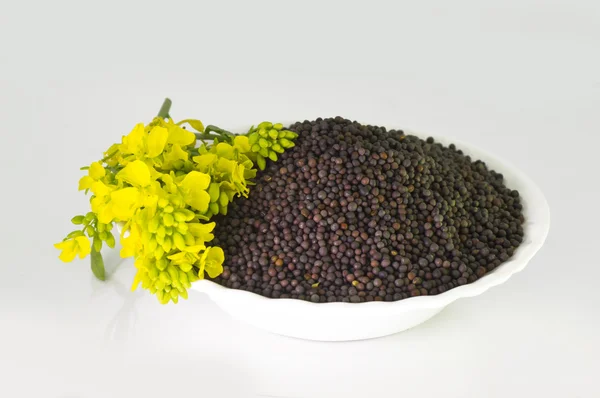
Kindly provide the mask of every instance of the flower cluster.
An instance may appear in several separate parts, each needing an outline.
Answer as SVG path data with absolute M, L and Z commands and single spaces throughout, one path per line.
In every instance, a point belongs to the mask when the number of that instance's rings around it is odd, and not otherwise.
M 268 122 L 261 122 L 256 128 L 252 127 L 248 133 L 248 142 L 251 146 L 250 149 L 257 162 L 258 167 L 263 171 L 266 165 L 267 157 L 273 161 L 278 161 L 278 155 L 284 152 L 285 150 L 294 146 L 293 140 L 297 137 L 297 133 L 283 129 L 283 125 L 279 123 L 275 124 Z
M 112 230 L 115 223 L 120 226 L 121 257 L 134 257 L 137 271 L 132 289 L 139 285 L 156 295 L 161 303 L 177 302 L 180 297 L 187 298 L 187 290 L 193 282 L 208 274 L 212 279 L 223 271 L 224 252 L 221 248 L 207 245 L 213 238 L 212 232 L 216 224 L 209 220 L 216 214 L 226 215 L 228 204 L 237 196 L 247 196 L 257 171 L 253 164 L 264 164 L 253 150 L 254 135 L 234 136 L 229 133 L 216 136 L 207 133 L 200 121 L 190 119 L 175 124 L 170 118 L 156 117 L 149 125 L 138 124 L 119 144 L 114 144 L 106 151 L 103 159 L 86 167 L 87 173 L 79 182 L 79 190 L 91 191 L 91 212 L 73 218 L 72 222 L 82 228 L 72 232 L 54 247 L 62 250 L 59 259 L 70 262 L 78 255 L 83 258 L 92 252 L 92 269 L 97 277 L 104 279 L 104 269 L 93 262 L 102 260 L 99 254 L 104 242 L 111 248 L 116 244 Z M 290 140 L 295 138 L 271 123 L 260 123 L 257 135 L 267 128 L 278 132 L 276 141 L 270 134 L 269 146 L 273 150 L 294 145 Z M 200 133 L 193 133 L 180 126 L 186 122 Z M 197 147 L 197 139 L 202 142 Z

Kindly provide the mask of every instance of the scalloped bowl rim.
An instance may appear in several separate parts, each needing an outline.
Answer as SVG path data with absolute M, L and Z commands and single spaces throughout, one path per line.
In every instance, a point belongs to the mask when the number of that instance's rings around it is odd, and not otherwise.
M 296 310 L 333 311 L 337 316 L 342 312 L 356 315 L 362 312 L 370 314 L 384 313 L 389 314 L 426 309 L 442 308 L 461 298 L 476 296 L 507 281 L 512 275 L 522 270 L 542 246 L 548 234 L 550 223 L 550 213 L 548 204 L 542 192 L 532 180 L 514 166 L 498 157 L 467 143 L 447 137 L 434 137 L 435 142 L 447 146 L 451 143 L 475 160 L 482 160 L 488 168 L 503 174 L 505 183 L 509 188 L 518 190 L 521 196 L 525 218 L 524 227 L 524 240 L 511 258 L 475 282 L 456 287 L 438 295 L 412 297 L 392 302 L 379 301 L 356 303 L 337 302 L 315 303 L 303 300 L 290 298 L 270 298 L 244 290 L 228 288 L 206 279 L 198 281 L 192 285 L 194 289 L 206 293 L 218 304 L 221 299 L 241 301 L 246 306 L 253 304 L 263 306 L 270 306 L 273 311 L 283 310 L 287 312 Z M 422 137 L 433 136 L 416 133 L 410 130 L 402 129 L 405 133 Z

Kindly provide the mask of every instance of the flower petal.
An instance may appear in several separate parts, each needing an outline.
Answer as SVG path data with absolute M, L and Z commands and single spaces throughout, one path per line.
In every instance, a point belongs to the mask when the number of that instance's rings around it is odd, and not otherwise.
M 138 123 L 128 135 L 124 136 L 122 140 L 123 144 L 121 148 L 128 152 L 126 153 L 141 154 L 144 148 L 145 128 L 143 123 Z
M 176 125 L 169 125 L 168 132 L 169 133 L 168 138 L 168 143 L 174 144 L 178 144 L 182 146 L 186 146 L 195 143 L 196 139 L 195 134 L 180 127 Z
M 80 236 L 75 238 L 75 241 L 78 247 L 79 257 L 81 259 L 82 259 L 91 253 L 91 246 L 90 242 L 88 238 L 84 236 Z
M 199 190 L 191 191 L 190 190 L 190 194 L 186 197 L 186 203 L 193 208 L 197 210 L 201 213 L 205 213 L 208 209 L 210 202 L 210 195 L 204 190 Z
M 139 160 L 135 160 L 127 165 L 118 173 L 115 178 L 123 180 L 129 183 L 134 186 L 140 187 L 144 187 L 149 185 L 151 181 L 150 171 L 147 165 L 143 162 Z
M 147 143 L 147 156 L 151 158 L 155 157 L 161 154 L 166 144 L 168 136 L 168 131 L 165 127 L 155 126 L 150 132 L 148 136 Z
M 206 223 L 207 224 L 199 223 L 187 223 L 188 228 L 188 232 L 194 236 L 201 239 L 206 242 L 211 241 L 215 236 L 211 233 L 215 227 L 216 222 Z
M 88 175 L 87 176 L 83 176 L 79 181 L 79 185 L 78 189 L 79 191 L 91 188 L 91 186 L 94 181 L 94 179 Z
M 216 147 L 216 152 L 218 156 L 223 157 L 227 159 L 233 159 L 234 157 L 234 147 L 230 145 L 227 143 L 218 143 Z
M 206 153 L 198 156 L 193 157 L 194 162 L 196 162 L 198 166 L 201 171 L 205 171 L 212 165 L 216 162 L 217 158 L 218 157 L 214 154 L 210 153 Z
M 74 239 L 71 239 L 55 244 L 55 248 L 62 250 L 61 254 L 59 255 L 59 259 L 64 262 L 71 262 L 75 258 L 76 254 L 76 244 Z
M 92 179 L 97 180 L 105 176 L 106 172 L 103 166 L 98 162 L 93 162 L 90 166 L 89 171 L 88 169 L 88 174 Z
M 141 199 L 139 189 L 132 187 L 121 189 L 111 193 L 111 198 L 110 207 L 115 217 L 120 220 L 126 220 L 133 216 L 134 213 L 138 206 L 136 206 Z
M 249 142 L 249 140 L 247 136 L 236 136 L 234 139 L 234 146 L 242 153 L 246 153 L 251 151 L 251 146 Z
M 181 185 L 184 190 L 199 189 L 203 190 L 207 189 L 211 181 L 211 177 L 207 174 L 196 171 L 192 171 L 187 174 L 183 180 L 182 179 Z

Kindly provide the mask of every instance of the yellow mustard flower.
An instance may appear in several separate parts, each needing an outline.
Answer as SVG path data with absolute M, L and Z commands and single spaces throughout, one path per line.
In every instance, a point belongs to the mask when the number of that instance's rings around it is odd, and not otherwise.
M 222 248 L 214 246 L 216 247 L 209 247 L 205 250 L 200 259 L 200 264 L 198 276 L 201 279 L 203 279 L 205 270 L 212 279 L 217 276 L 223 272 L 222 264 L 224 261 L 224 253 Z
M 106 175 L 106 171 L 102 165 L 98 162 L 93 162 L 90 166 L 88 170 L 88 175 L 83 177 L 79 181 L 79 190 L 90 189 L 93 183 L 101 179 Z
M 62 251 L 59 257 L 63 262 L 71 262 L 78 254 L 80 259 L 82 259 L 88 255 L 91 251 L 91 246 L 90 242 L 88 238 L 84 236 L 79 236 L 74 238 L 66 240 L 62 242 L 57 243 L 53 246 L 58 249 Z
M 141 229 L 137 223 L 132 223 L 126 231 L 125 228 L 121 234 L 121 242 L 122 248 L 120 252 L 120 256 L 124 258 L 132 257 L 140 253 L 142 249 L 141 233 Z
M 180 186 L 183 192 L 185 202 L 190 206 L 201 213 L 205 213 L 208 209 L 210 201 L 210 196 L 206 190 L 209 186 L 212 178 L 207 174 L 196 171 L 192 171 L 184 177 L 179 186 Z
M 135 160 L 127 165 L 120 171 L 116 175 L 116 179 L 124 181 L 135 187 L 145 187 L 149 185 L 151 181 L 151 176 L 150 169 L 147 164 L 140 160 Z

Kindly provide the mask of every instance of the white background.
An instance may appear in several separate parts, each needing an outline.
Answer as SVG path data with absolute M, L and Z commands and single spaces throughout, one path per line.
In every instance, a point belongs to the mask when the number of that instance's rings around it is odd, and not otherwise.
M 277 1 L 213 2 L 1 1 L 0 5 L 1 223 L 0 304 L 0 380 L 3 396 L 68 398 L 196 396 L 351 397 L 598 397 L 600 362 L 599 158 L 600 110 L 600 3 L 596 1 L 471 1 L 341 2 Z M 201 293 L 192 293 L 190 299 L 176 306 L 160 306 L 150 294 L 128 291 L 133 272 L 131 261 L 116 267 L 117 257 L 107 259 L 111 279 L 103 284 L 92 277 L 87 260 L 62 265 L 52 244 L 70 230 L 70 217 L 86 210 L 87 199 L 77 192 L 78 168 L 100 157 L 101 152 L 139 121 L 150 121 L 166 96 L 172 97 L 174 118 L 196 117 L 221 126 L 242 126 L 265 120 L 295 120 L 338 115 L 370 123 L 405 127 L 470 142 L 513 163 L 539 184 L 551 204 L 552 224 L 548 241 L 526 270 L 480 297 L 460 300 L 428 322 L 405 333 L 374 340 L 350 343 L 314 343 L 271 335 L 232 320 Z

